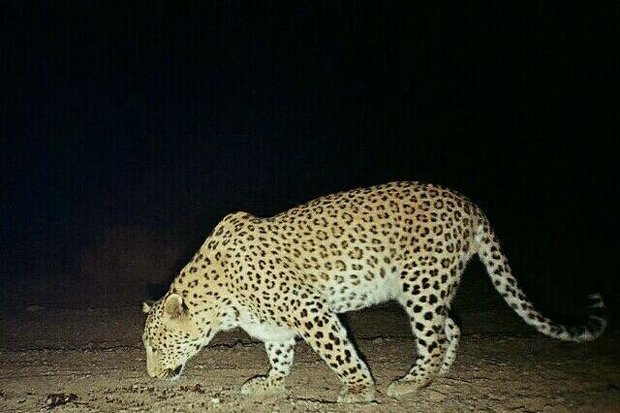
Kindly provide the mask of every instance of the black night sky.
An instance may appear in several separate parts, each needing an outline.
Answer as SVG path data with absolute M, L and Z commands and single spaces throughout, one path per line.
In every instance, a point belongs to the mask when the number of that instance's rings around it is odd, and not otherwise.
M 616 268 L 618 200 L 617 160 L 619 48 L 613 29 L 620 19 L 618 6 L 589 6 L 587 1 L 535 2 L 528 6 L 496 2 L 478 5 L 408 2 L 406 7 L 386 2 L 237 2 L 221 1 L 171 2 L 152 1 L 10 2 L 2 4 L 1 88 L 2 188 L 0 248 L 3 301 L 37 302 L 27 291 L 36 285 L 38 294 L 61 295 L 61 302 L 71 302 L 73 281 L 83 278 L 85 253 L 101 250 L 102 234 L 128 229 L 171 240 L 179 252 L 171 260 L 180 267 L 224 214 L 238 210 L 268 216 L 325 193 L 394 180 L 421 180 L 443 184 L 464 193 L 484 209 L 495 226 L 520 281 L 533 298 L 568 296 L 568 305 L 581 305 L 581 295 L 599 289 L 611 304 L 617 300 Z M 107 285 L 107 294 L 123 287 Z

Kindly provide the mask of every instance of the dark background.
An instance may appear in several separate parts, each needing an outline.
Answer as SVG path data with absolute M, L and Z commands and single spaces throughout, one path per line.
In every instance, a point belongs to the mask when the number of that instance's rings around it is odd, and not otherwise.
M 447 4 L 331 2 L 158 2 L 12 2 L 2 3 L 1 95 L 0 114 L 2 137 L 1 271 L 3 303 L 79 305 L 113 301 L 138 302 L 172 277 L 224 214 L 242 209 L 265 217 L 325 193 L 394 180 L 421 180 L 444 184 L 465 194 L 485 209 L 503 242 L 517 276 L 528 293 L 544 310 L 559 314 L 583 305 L 582 295 L 601 290 L 612 308 L 617 308 L 618 194 L 617 165 L 619 47 L 613 28 L 620 20 L 618 4 L 593 6 L 581 1 L 519 3 Z

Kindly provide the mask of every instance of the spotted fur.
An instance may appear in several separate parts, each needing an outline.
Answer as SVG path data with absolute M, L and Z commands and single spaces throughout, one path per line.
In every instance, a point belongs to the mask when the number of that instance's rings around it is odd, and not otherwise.
M 147 316 L 143 339 L 147 354 L 147 370 L 150 376 L 174 378 L 179 376 L 188 359 L 206 345 L 218 331 L 241 327 L 252 336 L 264 342 L 271 364 L 269 374 L 248 380 L 242 387 L 243 394 L 263 394 L 281 391 L 291 368 L 296 337 L 301 337 L 339 377 L 343 385 L 337 400 L 345 402 L 372 401 L 375 396 L 374 382 L 366 364 L 359 356 L 336 314 L 395 299 L 407 313 L 415 339 L 417 354 L 409 373 L 389 385 L 388 394 L 396 398 L 428 384 L 434 376 L 448 372 L 455 358 L 460 329 L 448 313 L 466 263 L 477 253 L 485 266 L 496 289 L 523 320 L 547 336 L 579 342 L 595 339 L 604 331 L 605 320 L 592 316 L 587 326 L 570 328 L 553 322 L 539 313 L 518 286 L 489 222 L 477 206 L 458 193 L 436 185 L 408 182 L 397 182 L 324 196 L 270 218 L 260 218 L 241 212 L 228 215 L 216 227 L 193 258 L 177 276 L 166 295 L 159 302 L 143 305 Z M 603 305 L 600 297 L 595 296 L 595 306 Z

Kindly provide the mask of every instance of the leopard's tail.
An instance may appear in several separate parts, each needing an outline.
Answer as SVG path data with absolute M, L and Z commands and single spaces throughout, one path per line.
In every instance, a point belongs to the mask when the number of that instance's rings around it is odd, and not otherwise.
M 588 297 L 592 314 L 584 325 L 575 327 L 559 324 L 544 316 L 536 309 L 519 287 L 516 280 L 513 276 L 506 257 L 502 252 L 499 242 L 486 217 L 482 217 L 476 231 L 476 241 L 478 245 L 478 255 L 485 266 L 495 288 L 502 296 L 508 305 L 528 324 L 547 336 L 567 341 L 582 342 L 594 340 L 604 332 L 607 323 L 604 318 L 598 315 L 604 306 L 601 296 L 597 294 L 593 294 Z

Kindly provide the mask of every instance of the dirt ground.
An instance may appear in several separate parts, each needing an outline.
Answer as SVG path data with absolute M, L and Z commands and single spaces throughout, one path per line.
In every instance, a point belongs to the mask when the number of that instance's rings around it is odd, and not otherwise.
M 240 385 L 249 377 L 267 371 L 268 362 L 261 343 L 254 342 L 243 332 L 236 330 L 217 336 L 211 345 L 190 362 L 182 378 L 175 383 L 148 378 L 145 371 L 145 357 L 140 340 L 143 320 L 139 307 L 100 308 L 80 310 L 32 308 L 23 311 L 3 312 L 0 327 L 0 412 L 60 411 L 65 412 L 188 412 L 203 411 L 226 412 L 338 412 L 342 411 L 383 412 L 419 411 L 426 412 L 620 412 L 620 333 L 611 330 L 598 340 L 587 344 L 566 343 L 544 337 L 525 326 L 506 307 L 495 311 L 461 313 L 460 321 L 464 333 L 456 362 L 450 374 L 417 393 L 399 401 L 386 397 L 385 391 L 390 381 L 406 372 L 415 354 L 406 321 L 398 308 L 388 305 L 347 315 L 344 319 L 373 372 L 378 386 L 378 402 L 367 405 L 343 405 L 334 403 L 339 387 L 337 378 L 304 343 L 298 343 L 293 371 L 288 383 L 289 393 L 272 399 L 246 399 L 239 394 Z

